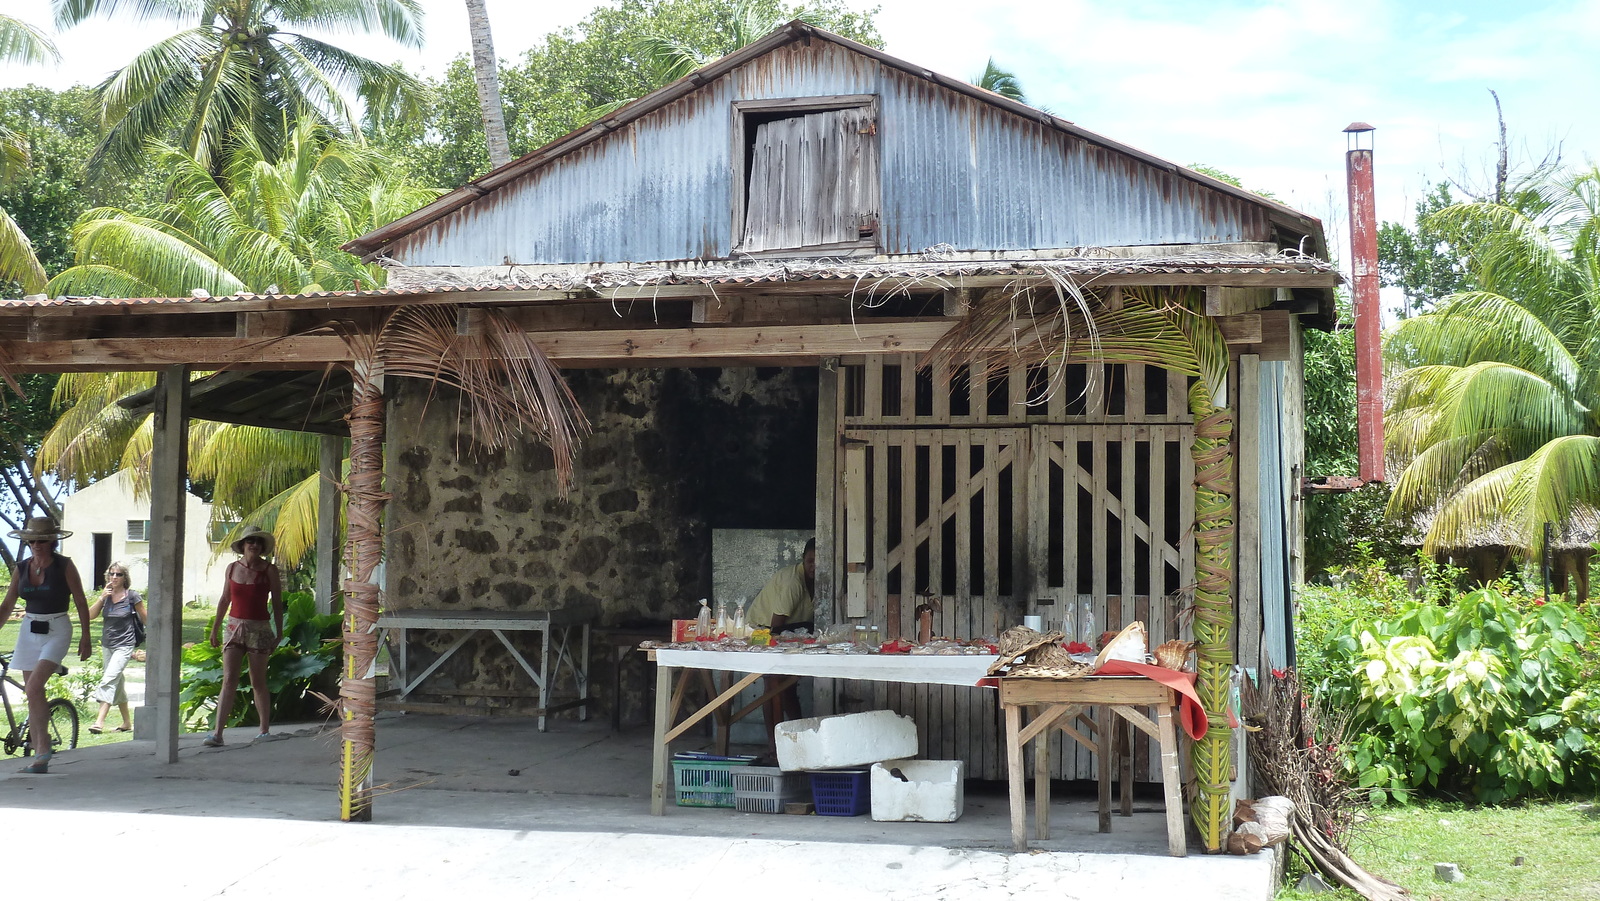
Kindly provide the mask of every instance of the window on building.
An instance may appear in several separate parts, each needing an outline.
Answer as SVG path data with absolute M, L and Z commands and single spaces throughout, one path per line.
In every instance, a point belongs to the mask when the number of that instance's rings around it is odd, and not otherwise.
M 214 521 L 209 524 L 208 539 L 211 544 L 220 544 L 232 530 L 236 529 L 239 525 L 238 521 Z
M 879 190 L 876 106 L 870 95 L 777 102 L 743 102 L 738 104 L 741 148 L 740 194 L 736 199 L 739 252 L 752 252 L 805 249 L 839 251 L 876 248 L 879 229 Z
M 150 538 L 150 519 L 129 519 L 127 523 L 127 540 L 134 542 L 148 542 Z

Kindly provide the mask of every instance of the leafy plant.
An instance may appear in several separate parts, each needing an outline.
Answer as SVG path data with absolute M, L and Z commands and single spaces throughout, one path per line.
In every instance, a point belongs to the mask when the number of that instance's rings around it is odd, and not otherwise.
M 1513 598 L 1491 587 L 1459 597 L 1448 607 L 1424 599 L 1407 603 L 1394 619 L 1366 623 L 1356 618 L 1328 647 L 1324 697 L 1334 706 L 1352 710 L 1351 734 L 1360 736 L 1349 749 L 1353 772 L 1374 803 L 1405 799 L 1417 791 L 1466 794 L 1481 802 L 1493 803 L 1564 790 L 1591 790 L 1600 783 L 1600 691 L 1583 651 L 1591 633 L 1583 615 L 1563 602 Z
M 268 687 L 273 699 L 272 713 L 275 719 L 294 719 L 304 715 L 308 704 L 308 694 L 321 674 L 337 665 L 339 657 L 340 614 L 317 614 L 313 594 L 306 592 L 287 592 L 285 596 L 284 636 L 268 659 Z M 223 652 L 206 641 L 185 648 L 182 660 L 182 687 L 179 700 L 180 718 L 192 728 L 203 728 L 210 724 L 221 691 L 223 675 Z M 247 671 L 241 677 L 229 726 L 256 722 L 256 716 Z

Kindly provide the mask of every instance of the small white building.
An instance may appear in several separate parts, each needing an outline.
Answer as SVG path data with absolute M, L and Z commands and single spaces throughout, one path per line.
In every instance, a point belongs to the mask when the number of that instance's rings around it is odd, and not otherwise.
M 149 566 L 150 500 L 135 497 L 133 476 L 125 470 L 76 491 L 62 502 L 62 528 L 74 534 L 62 541 L 60 552 L 74 561 L 85 583 L 85 591 L 91 594 L 105 584 L 104 572 L 112 562 L 124 562 L 129 568 L 130 584 L 143 592 L 148 583 Z M 227 563 L 234 557 L 229 550 L 212 541 L 221 534 L 210 526 L 212 506 L 190 493 L 187 499 L 184 557 L 183 592 L 185 601 L 200 600 L 213 605 L 220 593 Z

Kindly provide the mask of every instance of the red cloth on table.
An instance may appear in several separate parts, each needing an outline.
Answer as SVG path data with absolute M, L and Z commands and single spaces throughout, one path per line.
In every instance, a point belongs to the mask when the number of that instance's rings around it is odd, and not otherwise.
M 1196 674 L 1174 670 L 1159 666 L 1119 660 L 1108 660 L 1094 675 L 1101 676 L 1136 675 L 1147 677 L 1179 692 L 1179 719 L 1190 738 L 1196 740 L 1203 738 L 1209 726 L 1206 712 L 1195 690 Z M 1227 714 L 1230 727 L 1237 728 L 1238 724 L 1230 709 Z

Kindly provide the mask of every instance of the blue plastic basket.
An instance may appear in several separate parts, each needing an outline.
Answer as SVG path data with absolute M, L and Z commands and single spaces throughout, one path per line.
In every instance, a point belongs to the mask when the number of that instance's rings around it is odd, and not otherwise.
M 813 801 L 816 814 L 824 816 L 854 817 L 870 812 L 870 770 L 840 770 L 835 771 L 816 771 L 810 773 Z

